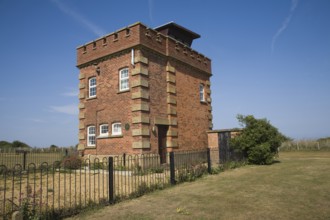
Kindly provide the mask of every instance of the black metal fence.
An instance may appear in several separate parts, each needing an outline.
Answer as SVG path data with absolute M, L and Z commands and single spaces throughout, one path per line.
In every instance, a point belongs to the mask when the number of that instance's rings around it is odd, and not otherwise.
M 34 163 L 36 166 L 40 166 L 43 162 L 46 162 L 50 164 L 54 163 L 56 161 L 61 161 L 64 157 L 70 155 L 68 154 L 74 153 L 69 149 L 68 149 L 63 148 L 54 150 L 44 149 L 0 149 L 0 165 L 4 165 L 8 168 L 12 168 L 13 167 L 17 164 L 21 164 L 22 168 L 25 170 L 28 164 Z
M 4 165 L 0 165 L 0 217 L 9 218 L 12 212 L 19 210 L 25 215 L 44 216 L 62 216 L 73 214 L 86 207 L 97 204 L 110 204 L 128 198 L 140 196 L 150 191 L 157 189 L 161 189 L 181 182 L 194 180 L 211 170 L 210 151 L 206 151 L 182 152 L 168 153 L 168 163 L 161 165 L 159 155 L 148 154 L 144 155 L 129 155 L 90 160 L 82 160 L 77 157 L 68 157 L 60 162 L 49 163 L 45 162 L 38 165 L 31 163 L 27 165 L 24 170 L 23 165 L 17 164 L 12 169 Z

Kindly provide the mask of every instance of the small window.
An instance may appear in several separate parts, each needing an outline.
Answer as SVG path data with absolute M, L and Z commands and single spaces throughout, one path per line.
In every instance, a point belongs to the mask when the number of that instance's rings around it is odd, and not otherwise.
M 130 35 L 130 29 L 128 27 L 126 30 L 126 36 Z
M 101 125 L 100 126 L 100 136 L 108 136 L 108 124 L 103 124 Z
M 118 40 L 118 33 L 114 33 L 114 41 Z
M 107 43 L 107 39 L 105 38 L 103 38 L 103 45 L 106 45 Z
M 90 78 L 89 81 L 89 98 L 97 97 L 96 96 L 96 77 L 92 77 L 94 78 Z
M 96 49 L 96 42 L 93 42 L 93 49 Z
M 87 141 L 88 141 L 87 145 L 90 146 L 95 146 L 95 126 L 89 126 L 87 129 Z
M 119 91 L 125 91 L 129 90 L 129 75 L 128 68 L 126 68 L 119 71 Z
M 121 123 L 113 123 L 112 126 L 112 135 L 122 135 Z
M 200 84 L 199 87 L 200 101 L 203 102 L 205 101 L 205 94 L 204 85 L 202 84 Z

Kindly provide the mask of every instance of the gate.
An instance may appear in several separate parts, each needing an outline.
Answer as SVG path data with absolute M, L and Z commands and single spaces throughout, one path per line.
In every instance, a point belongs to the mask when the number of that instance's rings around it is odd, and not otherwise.
M 220 163 L 224 163 L 230 160 L 231 153 L 230 144 L 230 132 L 228 131 L 224 132 L 220 132 L 218 138 L 220 139 L 218 140 L 219 146 L 219 161 Z

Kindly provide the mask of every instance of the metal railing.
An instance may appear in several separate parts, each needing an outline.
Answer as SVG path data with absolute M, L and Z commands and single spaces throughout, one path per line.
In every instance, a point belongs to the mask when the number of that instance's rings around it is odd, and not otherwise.
M 20 210 L 25 215 L 31 213 L 38 216 L 46 215 L 51 216 L 57 215 L 64 216 L 76 213 L 80 210 L 88 206 L 100 204 L 110 204 L 124 199 L 137 197 L 156 189 L 161 189 L 181 182 L 193 180 L 210 171 L 210 150 L 206 151 L 182 152 L 168 153 L 168 163 L 161 164 L 159 155 L 150 154 L 140 155 L 130 155 L 100 158 L 82 160 L 76 157 L 67 158 L 60 162 L 58 161 L 51 164 L 46 162 L 37 165 L 33 163 L 28 164 L 24 170 L 22 165 L 18 164 L 11 168 L 4 165 L 0 165 L 0 217 L 7 218 L 15 211 Z
M 39 166 L 44 162 L 46 162 L 50 164 L 54 163 L 56 161 L 61 161 L 66 155 L 67 157 L 70 152 L 66 149 L 50 150 L 38 149 L 0 149 L 0 165 L 4 165 L 8 168 L 12 168 L 13 167 L 17 164 L 21 164 L 23 169 L 25 170 L 28 164 L 33 163 L 37 166 Z

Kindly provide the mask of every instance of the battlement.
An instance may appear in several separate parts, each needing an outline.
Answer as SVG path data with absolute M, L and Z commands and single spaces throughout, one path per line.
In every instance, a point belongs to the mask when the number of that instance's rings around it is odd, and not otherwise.
M 142 23 L 138 22 L 97 39 L 87 43 L 77 48 L 77 67 L 79 68 L 82 66 L 91 64 L 101 59 L 106 59 L 114 54 L 140 46 L 143 48 L 147 48 L 156 52 L 162 55 L 167 56 L 185 63 L 188 64 L 205 72 L 211 74 L 211 60 L 202 54 L 194 50 L 185 44 L 173 38 L 146 26 Z

